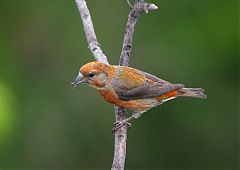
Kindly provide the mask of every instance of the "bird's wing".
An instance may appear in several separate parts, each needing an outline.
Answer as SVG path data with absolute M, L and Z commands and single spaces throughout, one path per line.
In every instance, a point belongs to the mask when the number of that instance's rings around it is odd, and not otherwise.
M 143 72 L 136 69 L 131 68 L 127 67 L 120 67 L 118 71 L 117 69 L 116 75 L 117 73 L 117 78 L 113 79 L 112 84 L 113 82 L 112 86 L 117 95 L 118 95 L 119 99 L 127 101 L 127 100 L 131 100 L 142 99 L 159 97 L 160 96 L 167 93 L 184 87 L 183 85 L 179 84 L 172 84 L 166 81 L 160 79 L 148 73 Z
M 168 84 L 172 84 L 171 83 L 161 79 L 149 73 L 145 72 L 142 71 L 143 75 L 144 73 L 145 78 L 151 81 L 156 82 L 162 84 L 166 84 L 164 83 Z

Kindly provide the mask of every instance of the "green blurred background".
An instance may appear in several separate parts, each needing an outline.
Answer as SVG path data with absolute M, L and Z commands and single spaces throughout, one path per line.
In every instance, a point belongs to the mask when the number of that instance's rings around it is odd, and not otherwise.
M 70 83 L 75 77 L 81 65 L 93 60 L 92 55 L 88 49 L 79 14 L 74 1 L 45 0 L 37 1 L 31 0 L 17 1 L 1 0 L 0 5 L 0 121 L 0 169 L 29 169 L 33 170 L 48 169 L 79 169 L 84 170 L 97 169 L 110 169 L 113 153 L 114 138 L 111 133 L 114 117 L 113 106 L 103 101 L 96 91 L 87 86 L 80 86 L 74 92 Z M 149 170 L 154 169 L 169 170 L 173 169 L 190 170 L 206 169 L 213 170 L 234 170 L 238 168 L 239 155 L 238 102 L 239 61 L 238 50 L 238 0 L 204 0 L 200 1 L 186 0 L 151 0 L 159 6 L 159 10 L 142 15 L 138 21 L 135 34 L 132 54 L 130 60 L 130 66 L 146 71 L 174 83 L 182 83 L 189 87 L 204 87 L 209 98 L 205 100 L 182 98 L 171 101 L 149 111 L 138 120 L 132 122 L 133 127 L 128 136 L 126 170 Z M 88 4 L 91 12 L 98 38 L 102 48 L 109 58 L 110 63 L 117 65 L 121 48 L 124 30 L 129 10 L 126 0 L 89 0 Z

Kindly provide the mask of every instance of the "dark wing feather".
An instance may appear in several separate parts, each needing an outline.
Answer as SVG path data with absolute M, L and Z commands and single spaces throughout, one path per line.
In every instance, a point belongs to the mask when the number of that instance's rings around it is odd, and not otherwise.
M 184 87 L 182 84 L 172 84 L 166 81 L 160 79 L 148 73 L 138 71 L 139 75 L 138 74 L 139 78 L 145 80 L 141 83 L 138 83 L 132 84 L 125 80 L 127 79 L 131 79 L 131 77 L 129 77 L 119 78 L 114 80 L 114 85 L 113 87 L 115 91 L 119 97 L 119 99 L 127 101 L 127 100 L 131 100 L 142 99 L 159 97 L 160 96 L 167 93 Z

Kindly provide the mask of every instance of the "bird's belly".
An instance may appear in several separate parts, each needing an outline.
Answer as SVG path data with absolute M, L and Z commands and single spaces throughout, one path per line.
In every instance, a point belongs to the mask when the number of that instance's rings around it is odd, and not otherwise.
M 152 98 L 150 99 L 141 99 L 126 101 L 122 101 L 121 105 L 122 104 L 124 106 L 121 106 L 131 110 L 137 110 L 141 111 L 139 110 L 145 111 L 143 110 L 148 110 L 160 104 L 162 104 L 157 100 Z
M 116 104 L 118 101 L 119 100 L 114 92 L 110 90 L 98 90 L 98 91 L 103 98 L 108 102 L 114 104 Z
M 160 104 L 159 100 L 153 98 L 149 99 L 145 99 L 129 100 L 127 101 L 121 100 L 117 97 L 115 93 L 110 90 L 99 90 L 100 95 L 108 102 L 116 105 L 120 107 L 122 107 L 126 109 L 133 110 L 147 110 Z

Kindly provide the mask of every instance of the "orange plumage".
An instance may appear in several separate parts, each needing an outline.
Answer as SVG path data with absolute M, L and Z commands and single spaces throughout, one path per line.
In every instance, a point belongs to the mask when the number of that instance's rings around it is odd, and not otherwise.
M 200 88 L 184 88 L 184 85 L 180 84 L 173 84 L 159 78 L 150 74 L 130 67 L 109 65 L 95 61 L 86 64 L 80 68 L 79 74 L 77 77 L 72 83 L 74 87 L 78 84 L 83 83 L 87 83 L 98 91 L 103 98 L 108 102 L 116 105 L 133 111 L 133 115 L 124 122 L 126 122 L 132 118 L 137 118 L 144 112 L 156 106 L 161 104 L 166 101 L 173 99 L 179 96 L 186 96 L 198 98 L 206 98 L 206 96 L 203 92 L 204 90 Z

